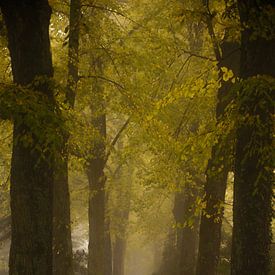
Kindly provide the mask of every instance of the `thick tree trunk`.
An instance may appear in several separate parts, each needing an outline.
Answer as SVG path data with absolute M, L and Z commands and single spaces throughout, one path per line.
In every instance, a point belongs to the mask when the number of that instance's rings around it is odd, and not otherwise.
M 10 255 L 9 274 L 48 275 L 52 274 L 52 235 L 53 229 L 52 225 L 53 213 L 53 177 L 52 154 L 43 152 L 46 147 L 45 141 L 40 138 L 24 119 L 26 115 L 22 114 L 21 119 L 17 116 L 14 123 L 13 148 L 11 166 L 11 217 L 12 233 Z M 11 1 L 0 1 L 1 8 L 8 31 L 8 45 L 11 57 L 12 70 L 14 82 L 23 86 L 32 85 L 31 94 L 44 94 L 48 101 L 49 113 L 54 112 L 53 94 L 47 80 L 53 76 L 52 62 L 50 49 L 49 28 L 51 9 L 47 0 L 27 1 Z M 32 83 L 36 77 L 43 77 L 43 81 L 36 83 Z M 26 144 L 23 139 L 28 136 L 33 140 Z
M 221 230 L 223 214 L 223 210 L 222 203 L 224 202 L 227 182 L 227 176 L 230 169 L 230 164 L 227 156 L 230 156 L 228 137 L 226 142 L 224 138 L 220 137 L 217 143 L 213 146 L 211 154 L 211 159 L 209 160 L 206 172 L 205 197 L 206 207 L 202 213 L 201 220 L 199 238 L 199 244 L 198 259 L 196 273 L 198 275 L 216 275 L 220 256 Z M 222 73 L 221 68 L 226 67 L 232 70 L 234 75 L 238 75 L 239 69 L 239 56 L 238 45 L 232 42 L 224 41 L 221 46 L 221 50 L 216 38 L 212 23 L 213 16 L 209 13 L 208 13 L 206 18 L 208 31 L 211 38 L 216 59 L 219 63 L 218 64 L 219 75 L 222 79 Z M 217 97 L 216 118 L 218 124 L 223 118 L 225 109 L 230 101 L 229 93 L 232 85 L 231 85 L 230 81 L 225 82 L 221 79 L 221 86 L 218 92 Z M 202 0 L 203 4 L 206 8 L 207 12 L 209 12 L 208 5 L 208 1 Z
M 64 142 L 62 145 L 62 156 L 56 165 L 54 191 L 54 229 L 53 233 L 54 239 L 54 243 L 53 247 L 54 251 L 54 258 L 53 262 L 54 270 L 54 274 L 58 275 L 60 274 L 69 275 L 73 274 L 72 249 L 70 211 L 70 198 L 68 178 L 68 157 L 67 144 L 69 137 L 69 133 L 64 133 Z M 68 75 L 66 95 L 66 102 L 69 108 L 74 108 L 75 94 L 77 88 L 78 74 L 78 62 L 79 42 L 80 20 L 80 0 L 71 0 L 70 7 L 69 30 L 68 63 Z
M 223 215 L 223 211 L 222 204 L 225 200 L 225 196 L 227 180 L 227 176 L 230 169 L 229 157 L 230 153 L 229 149 L 230 145 L 225 139 L 229 140 L 228 136 L 224 138 L 220 137 L 212 149 L 211 158 L 208 163 L 206 174 L 205 197 L 206 207 L 201 216 L 199 248 L 198 257 L 197 269 L 196 271 L 197 275 L 216 275 L 219 262 L 221 237 L 221 230 Z M 225 41 L 221 46 L 222 50 L 222 55 L 217 52 L 216 57 L 219 62 L 220 77 L 222 76 L 221 67 L 226 67 L 233 71 L 234 75 L 238 75 L 239 57 L 238 45 L 235 43 Z M 220 89 L 218 91 L 218 101 L 216 109 L 216 118 L 218 123 L 221 121 L 225 111 L 225 109 L 230 101 L 229 93 L 232 85 L 230 81 L 226 82 L 222 81 Z M 208 26 L 210 34 L 213 36 L 213 29 L 209 26 Z M 218 47 L 217 45 L 213 47 L 218 51 Z
M 201 222 L 199 236 L 199 248 L 197 270 L 197 275 L 213 275 L 217 274 L 217 269 L 219 261 L 221 237 L 221 230 L 223 214 L 222 204 L 225 198 L 226 185 L 227 181 L 227 174 L 229 170 L 228 166 L 223 166 L 223 169 L 219 172 L 216 171 L 225 163 L 218 160 L 226 155 L 222 153 L 216 153 L 220 151 L 219 145 L 215 145 L 212 150 L 212 158 L 209 162 L 207 172 L 207 179 L 205 189 L 205 195 L 206 207 L 201 217 Z M 212 162 L 216 161 L 219 163 L 213 164 Z
M 177 244 L 178 266 L 177 274 L 182 275 L 194 275 L 196 266 L 198 236 L 199 218 L 194 216 L 195 200 L 197 196 L 197 190 L 188 185 L 182 192 L 176 194 L 175 199 L 173 212 L 176 222 L 179 226 L 176 231 L 177 237 Z M 191 225 L 191 220 L 193 221 Z
M 274 27 L 268 19 L 268 12 L 275 9 L 275 1 L 262 1 L 251 0 L 247 1 L 238 1 L 241 22 L 244 27 L 241 36 L 241 77 L 245 80 L 241 83 L 240 94 L 238 100 L 239 118 L 236 136 L 235 172 L 234 193 L 233 220 L 232 266 L 231 275 L 245 275 L 252 274 L 259 275 L 268 274 L 270 269 L 271 223 L 272 211 L 272 185 L 274 178 L 273 172 L 272 137 L 274 124 L 272 119 L 274 96 L 274 84 L 269 83 L 268 77 L 275 77 L 275 58 L 274 54 L 275 38 L 268 34 L 273 32 Z

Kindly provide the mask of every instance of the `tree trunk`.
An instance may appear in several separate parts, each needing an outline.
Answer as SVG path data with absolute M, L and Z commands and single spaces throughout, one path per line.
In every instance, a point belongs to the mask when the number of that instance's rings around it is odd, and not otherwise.
M 242 80 L 238 100 L 239 117 L 236 136 L 235 169 L 233 218 L 232 267 L 231 274 L 236 275 L 253 274 L 257 275 L 268 274 L 270 269 L 271 222 L 272 212 L 272 183 L 274 179 L 272 157 L 272 137 L 274 124 L 272 119 L 274 99 L 274 80 L 270 84 L 270 77 L 275 77 L 275 58 L 274 54 L 275 40 L 273 32 L 274 26 L 268 19 L 270 13 L 275 7 L 274 1 L 262 1 L 251 0 L 247 1 L 238 1 L 241 24 L 245 27 L 241 34 L 241 74 Z
M 162 258 L 160 266 L 156 274 L 161 275 L 168 275 L 166 274 L 173 275 L 178 275 L 179 271 L 179 258 L 177 246 L 177 241 L 178 243 L 177 236 L 177 232 L 173 229 L 171 228 L 166 240 L 162 254 Z
M 53 230 L 53 274 L 59 275 L 60 274 L 69 275 L 73 274 L 72 255 L 71 227 L 70 222 L 70 199 L 68 183 L 68 161 L 67 155 L 63 152 L 63 157 L 57 165 L 58 171 L 55 171 L 54 199 L 54 203 L 53 205 L 54 209 Z
M 89 246 L 88 269 L 88 275 L 105 275 L 105 206 L 105 186 L 106 178 L 104 173 L 105 161 L 105 142 L 104 138 L 106 135 L 106 118 L 104 113 L 97 120 L 97 128 L 102 136 L 98 138 L 100 139 L 95 146 L 93 154 L 93 158 L 90 160 L 88 168 L 88 176 L 90 192 L 89 199 Z
M 47 147 L 46 140 L 42 139 L 24 118 L 29 117 L 22 113 L 21 119 L 17 115 L 14 123 L 13 148 L 11 166 L 11 219 L 12 231 L 9 269 L 9 273 L 16 275 L 20 274 L 47 275 L 52 274 L 52 236 L 53 228 L 52 224 L 53 216 L 53 177 L 52 154 L 43 152 Z M 49 28 L 51 9 L 47 0 L 38 0 L 34 2 L 29 0 L 21 1 L 9 0 L 11 1 L 1 1 L 1 8 L 8 31 L 8 43 L 11 59 L 13 78 L 14 82 L 22 86 L 31 85 L 32 89 L 28 91 L 32 95 L 45 95 L 45 102 L 40 102 L 52 115 L 54 112 L 53 93 L 47 80 L 53 76 L 52 62 L 50 49 Z M 36 77 L 43 77 L 43 81 L 33 83 Z M 23 142 L 27 136 L 31 138 L 32 142 Z
M 227 182 L 227 176 L 231 166 L 229 162 L 230 148 L 229 137 L 219 137 L 217 143 L 212 147 L 211 158 L 208 163 L 206 174 L 205 195 L 204 201 L 206 202 L 206 207 L 201 216 L 199 248 L 198 257 L 197 269 L 196 271 L 197 275 L 216 275 L 219 262 L 221 237 L 221 230 L 223 215 L 223 210 L 222 203 L 224 202 Z M 214 31 L 210 22 L 208 24 L 209 32 L 213 40 L 214 47 L 216 58 L 218 62 L 218 68 L 220 72 L 220 77 L 222 77 L 221 67 L 226 67 L 232 70 L 235 76 L 238 76 L 239 72 L 239 56 L 238 45 L 239 44 L 227 41 L 223 42 L 221 46 L 222 54 L 219 53 L 219 46 L 215 42 Z M 224 82 L 222 79 L 221 86 L 218 91 L 217 100 L 216 115 L 217 123 L 221 122 L 227 106 L 230 101 L 230 95 L 229 95 L 232 85 L 231 81 Z
M 112 265 L 111 258 L 111 245 L 109 228 L 107 228 L 108 224 L 105 219 L 106 203 L 105 189 L 106 177 L 104 171 L 106 160 L 106 148 L 105 144 L 106 136 L 106 120 L 104 94 L 103 88 L 97 79 L 96 79 L 93 85 L 93 96 L 91 104 L 92 119 L 92 123 L 97 132 L 97 136 L 93 139 L 94 147 L 88 162 L 87 171 L 89 186 L 89 245 L 88 268 L 88 275 L 111 275 L 111 270 Z M 102 73 L 101 63 L 98 61 L 100 63 L 95 65 L 95 69 Z
M 126 231 L 128 223 L 129 216 L 130 210 L 130 185 L 127 180 L 126 184 L 120 187 L 117 200 L 118 201 L 117 210 L 114 219 L 119 219 L 120 223 L 117 227 L 115 237 L 113 252 L 113 275 L 124 275 L 125 263 L 126 241 Z M 122 180 L 120 171 L 119 173 L 118 171 L 117 184 L 118 186 Z M 131 181 L 131 171 L 129 171 L 129 180 Z
M 207 179 L 205 187 L 205 196 L 206 206 L 205 211 L 201 216 L 201 222 L 199 236 L 199 248 L 197 270 L 197 275 L 213 275 L 217 274 L 217 269 L 219 262 L 220 251 L 221 235 L 221 231 L 223 212 L 222 204 L 225 198 L 226 185 L 227 181 L 228 166 L 223 166 L 224 169 L 217 173 L 218 169 L 224 162 L 217 161 L 221 158 L 226 155 L 221 152 L 219 154 L 220 149 L 218 145 L 215 145 L 212 150 L 212 157 L 208 164 L 207 173 Z M 216 164 L 211 163 L 216 160 Z
M 195 217 L 195 213 L 194 209 L 195 205 L 195 200 L 197 196 L 197 189 L 187 186 L 184 191 L 176 195 L 175 201 L 175 205 L 179 203 L 178 208 L 180 216 L 177 221 L 178 222 L 183 225 L 186 225 L 182 228 L 178 229 L 177 245 L 179 252 L 180 261 L 179 262 L 179 275 L 194 275 L 195 273 L 197 253 L 198 235 L 199 222 L 199 218 Z
M 62 156 L 56 165 L 54 192 L 54 229 L 53 233 L 54 239 L 54 257 L 53 262 L 54 270 L 54 274 L 58 275 L 60 274 L 69 275 L 73 274 L 72 251 L 70 208 L 70 198 L 68 178 L 68 156 L 67 143 L 69 139 L 69 134 L 64 132 L 64 141 L 61 148 Z M 80 0 L 71 0 L 70 7 L 68 55 L 68 75 L 66 95 L 66 102 L 69 108 L 74 108 L 75 94 L 77 88 L 78 76 L 78 62 L 79 42 L 80 20 Z
M 194 275 L 195 273 L 196 265 L 197 253 L 198 235 L 199 219 L 196 219 L 192 228 L 188 227 L 183 228 L 181 241 L 182 243 L 180 251 L 180 270 L 179 274 L 182 275 Z
M 113 260 L 112 246 L 110 228 L 110 221 L 109 217 L 106 217 L 105 220 L 105 269 L 104 274 L 107 275 L 112 275 L 113 273 L 112 258 Z M 105 202 L 106 207 L 108 204 L 108 198 Z
M 229 137 L 222 138 L 220 136 L 217 143 L 212 147 L 211 158 L 208 162 L 206 173 L 205 196 L 206 207 L 202 213 L 199 236 L 199 244 L 198 259 L 196 273 L 198 275 L 216 275 L 219 262 L 220 253 L 221 233 L 223 210 L 222 203 L 224 202 L 227 182 L 227 176 L 230 169 L 230 164 L 227 156 L 230 156 L 230 144 L 228 143 Z M 230 81 L 225 82 L 222 78 L 222 66 L 232 70 L 235 76 L 238 76 L 239 72 L 239 53 L 237 43 L 226 41 L 227 38 L 225 33 L 225 41 L 219 46 L 212 23 L 213 17 L 209 10 L 208 1 L 202 0 L 203 4 L 207 10 L 206 19 L 208 31 L 212 41 L 214 53 L 218 64 L 219 76 L 221 79 L 221 86 L 218 91 L 217 98 L 216 117 L 217 123 L 221 122 L 227 106 L 230 101 L 231 96 L 229 95 L 232 85 Z
M 113 261 L 113 275 L 124 275 L 124 263 L 126 247 L 126 241 L 124 237 L 121 237 L 117 236 L 114 244 Z
M 104 275 L 104 265 L 105 259 L 104 255 L 105 241 L 105 228 L 104 223 L 105 213 L 105 193 L 104 189 L 105 179 L 105 175 L 100 170 L 100 163 L 94 161 L 90 165 L 90 171 L 88 175 L 90 188 L 89 209 L 89 228 L 90 226 L 89 235 L 89 252 L 88 265 L 89 275 Z

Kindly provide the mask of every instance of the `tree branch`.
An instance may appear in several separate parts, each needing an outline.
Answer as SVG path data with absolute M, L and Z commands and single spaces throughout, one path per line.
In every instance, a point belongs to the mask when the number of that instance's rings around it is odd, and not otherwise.
M 214 17 L 210 10 L 209 3 L 209 1 L 207 0 L 202 0 L 202 4 L 203 4 L 206 10 L 206 22 L 209 34 L 211 38 L 216 59 L 219 63 L 221 60 L 222 56 L 217 38 L 214 30 L 213 23 L 213 17 Z
M 113 9 L 111 9 L 107 7 L 97 5 L 93 4 L 84 4 L 80 6 L 83 7 L 88 7 L 97 9 L 105 11 L 116 14 L 117 15 L 121 16 L 125 18 L 131 22 L 142 27 L 143 27 L 143 26 L 129 17 L 122 13 Z
M 119 139 L 122 133 L 126 128 L 128 125 L 130 121 L 130 119 L 129 117 L 117 133 L 113 140 L 112 141 L 110 145 L 110 149 L 107 151 L 105 159 L 105 166 L 111 153 L 112 148 L 113 148 Z
M 183 49 L 181 49 L 182 52 L 189 55 L 191 57 L 195 57 L 207 60 L 214 62 L 218 61 L 216 60 L 218 59 L 211 58 L 207 56 L 197 54 L 187 50 Z
M 85 76 L 83 75 L 78 77 L 80 78 L 78 79 L 90 79 L 88 78 L 100 79 L 113 84 L 118 87 L 118 88 L 122 90 L 126 90 L 124 86 L 123 86 L 119 83 L 111 79 L 98 75 L 89 75 Z

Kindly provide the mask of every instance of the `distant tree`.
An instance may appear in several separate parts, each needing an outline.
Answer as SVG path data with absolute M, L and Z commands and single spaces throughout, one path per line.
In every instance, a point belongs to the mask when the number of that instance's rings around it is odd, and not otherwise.
M 113 242 L 113 275 L 125 275 L 125 259 L 127 240 L 127 226 L 129 221 L 131 198 L 132 175 L 133 173 L 131 165 L 128 164 L 125 169 L 122 164 L 118 164 L 118 167 L 115 169 L 113 174 L 114 186 L 112 191 L 115 202 L 111 205 L 113 212 L 111 217 L 112 219 Z M 117 149 L 123 152 L 123 144 L 124 143 L 120 142 Z
M 109 263 L 106 261 L 105 247 L 106 243 L 105 220 L 106 202 L 105 189 L 106 177 L 104 172 L 106 156 L 106 148 L 105 144 L 106 136 L 106 115 L 104 98 L 104 90 L 100 80 L 95 80 L 93 87 L 93 97 L 91 106 L 92 118 L 92 126 L 98 131 L 97 138 L 91 141 L 94 145 L 94 148 L 87 162 L 87 172 L 89 183 L 89 245 L 88 268 L 88 275 L 105 275 L 105 269 Z M 98 66 L 96 66 L 97 70 L 96 71 L 98 74 Z
M 68 147 L 68 143 L 70 135 L 67 131 L 64 131 L 63 138 L 63 142 L 60 149 L 61 156 L 57 161 L 55 168 L 54 201 L 54 232 L 53 236 L 54 262 L 54 274 L 58 275 L 61 274 L 71 275 L 73 272 L 73 265 L 72 261 L 73 257 L 72 252 L 70 207 L 70 197 L 68 177 L 68 162 L 69 156 Z M 68 35 L 68 69 L 67 84 L 65 98 L 65 105 L 69 109 L 73 109 L 75 104 L 76 93 L 78 78 L 79 45 L 80 25 L 81 9 L 80 0 L 71 0 L 70 3 L 69 26 Z

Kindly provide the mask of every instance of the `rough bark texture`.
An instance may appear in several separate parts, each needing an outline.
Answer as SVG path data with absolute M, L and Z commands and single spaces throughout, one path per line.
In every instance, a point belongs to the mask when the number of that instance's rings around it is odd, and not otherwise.
M 217 143 L 213 146 L 211 154 L 211 159 L 209 160 L 206 172 L 205 197 L 206 207 L 202 214 L 199 235 L 199 244 L 198 259 L 196 273 L 198 275 L 216 275 L 219 262 L 221 237 L 221 230 L 223 214 L 223 209 L 220 204 L 224 202 L 227 180 L 227 176 L 230 169 L 228 158 L 230 145 L 220 137 Z M 212 41 L 215 57 L 218 62 L 219 76 L 222 77 L 221 67 L 226 67 L 232 70 L 235 76 L 239 74 L 239 56 L 238 45 L 225 40 L 221 45 L 221 49 L 216 37 L 212 23 L 213 18 L 210 12 L 207 0 L 201 0 L 207 11 L 206 20 L 208 31 Z M 226 82 L 222 81 L 221 85 L 217 95 L 216 118 L 218 124 L 222 119 L 226 107 L 230 100 L 230 96 L 229 96 L 231 85 L 230 81 Z
M 239 118 L 236 136 L 235 170 L 233 220 L 232 266 L 231 275 L 245 275 L 252 274 L 259 275 L 268 274 L 270 267 L 271 222 L 272 210 L 271 203 L 272 197 L 272 183 L 274 179 L 273 172 L 274 163 L 272 163 L 272 142 L 273 122 L 272 118 L 274 97 L 274 91 L 261 76 L 275 76 L 275 58 L 274 54 L 275 38 L 271 36 L 268 29 L 273 30 L 274 26 L 269 23 L 267 14 L 264 10 L 275 9 L 275 1 L 262 1 L 251 0 L 247 1 L 238 1 L 241 23 L 246 26 L 241 35 L 241 77 L 247 80 L 242 83 L 238 100 L 239 108 Z M 267 30 L 267 36 L 263 35 Z
M 27 274 L 40 275 L 48 275 L 52 274 L 52 227 L 53 211 L 52 207 L 53 197 L 53 171 L 51 155 L 42 152 L 44 144 L 40 144 L 42 151 L 35 146 L 41 142 L 35 133 L 27 125 L 24 120 L 24 115 L 22 112 L 22 119 L 17 118 L 14 123 L 13 148 L 11 166 L 11 219 L 12 231 L 9 268 L 9 273 L 13 275 L 23 275 Z M 11 1 L 0 1 L 1 8 L 7 28 L 8 34 L 8 45 L 11 57 L 12 70 L 14 82 L 23 86 L 31 84 L 36 77 L 51 78 L 53 74 L 49 36 L 49 24 L 51 13 L 51 9 L 47 0 L 41 0 L 33 1 L 27 0 L 23 1 L 9 0 Z M 40 84 L 36 84 L 29 93 L 44 93 L 49 102 L 52 102 L 52 92 L 46 80 Z M 27 135 L 31 137 L 33 142 L 26 144 L 23 140 Z
M 69 137 L 69 133 L 64 133 L 64 141 L 62 145 L 61 152 L 62 156 L 56 164 L 54 192 L 54 234 L 53 232 L 54 240 L 54 246 L 53 244 L 54 254 L 53 264 L 54 268 L 54 274 L 58 275 L 60 274 L 69 275 L 73 274 L 72 251 L 70 211 L 70 197 L 68 179 L 68 157 L 67 144 Z M 69 108 L 74 108 L 75 94 L 77 88 L 78 74 L 78 64 L 79 42 L 80 20 L 80 0 L 71 0 L 70 5 L 69 30 L 68 57 L 68 75 L 66 95 L 66 102 Z
M 206 174 L 205 195 L 206 208 L 201 217 L 199 247 L 197 269 L 196 271 L 197 275 L 213 275 L 217 274 L 217 268 L 219 263 L 221 236 L 221 231 L 223 212 L 221 205 L 224 201 L 226 188 L 227 178 L 228 173 L 231 167 L 228 160 L 230 144 L 219 137 L 217 144 L 212 147 L 211 158 L 208 163 Z M 219 71 L 221 67 L 227 67 L 233 71 L 234 75 L 238 75 L 239 71 L 239 54 L 238 45 L 235 43 L 225 41 L 221 46 L 222 50 L 222 54 L 216 54 L 216 57 L 219 62 Z M 232 85 L 230 81 L 226 82 L 222 81 L 217 97 L 218 101 L 216 109 L 216 117 L 218 124 L 222 119 L 225 109 L 229 102 L 230 98 L 229 94 Z M 216 46 L 216 51 L 218 50 L 218 46 Z M 210 30 L 209 33 L 214 32 Z
M 176 194 L 175 200 L 174 215 L 177 223 L 179 223 L 182 225 L 187 222 L 187 225 L 182 228 L 177 229 L 177 247 L 179 254 L 179 275 L 194 275 L 195 273 L 197 255 L 198 235 L 199 222 L 199 218 L 194 216 L 195 215 L 194 210 L 195 204 L 195 200 L 197 196 L 197 190 L 188 185 L 183 192 Z M 193 220 L 192 224 L 187 221 Z

